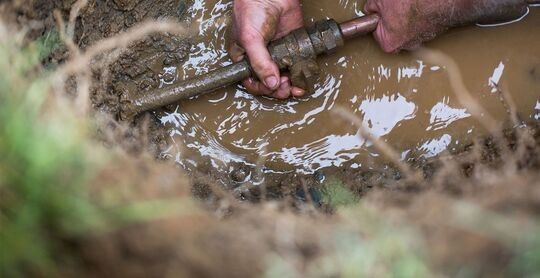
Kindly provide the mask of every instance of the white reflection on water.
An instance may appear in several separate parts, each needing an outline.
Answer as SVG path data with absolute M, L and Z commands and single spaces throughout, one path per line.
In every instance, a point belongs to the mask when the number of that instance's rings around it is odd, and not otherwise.
M 396 94 L 384 96 L 380 98 L 368 98 L 362 101 L 359 108 L 364 117 L 363 118 L 364 124 L 372 135 L 379 137 L 389 134 L 400 122 L 415 118 L 416 104 L 409 101 L 399 93 Z
M 452 123 L 461 119 L 467 118 L 471 116 L 470 114 L 466 112 L 466 109 L 453 108 L 449 106 L 448 101 L 449 103 L 449 97 L 444 97 L 442 101 L 437 103 L 430 111 L 430 124 L 427 129 L 427 131 L 433 130 L 437 130 L 446 128 Z
M 344 136 L 336 135 L 330 135 L 312 143 L 300 147 L 284 148 L 278 152 L 268 153 L 267 156 L 273 161 L 278 161 L 298 166 L 298 172 L 305 173 L 312 173 L 317 170 L 323 168 L 333 166 L 339 167 L 345 162 L 352 160 L 358 155 L 357 150 L 363 146 L 366 141 L 358 134 L 349 134 Z
M 498 66 L 495 69 L 492 75 L 488 80 L 488 85 L 493 88 L 492 89 L 491 92 L 494 93 L 498 92 L 497 91 L 497 87 L 499 84 L 501 79 L 504 72 L 505 66 L 503 63 L 504 62 L 500 62 Z
M 423 144 L 419 149 L 419 150 L 424 152 L 424 156 L 428 158 L 436 156 L 446 150 L 450 144 L 452 140 L 451 136 L 447 134 L 445 134 L 439 138 L 435 138 L 428 141 Z
M 417 61 L 418 65 L 416 66 L 405 66 L 398 69 L 398 82 L 399 82 L 403 79 L 410 79 L 414 77 L 416 78 L 420 78 L 422 76 L 424 68 L 425 68 L 424 62 L 419 60 L 420 61 Z
M 188 60 L 182 67 L 181 76 L 192 76 L 206 73 L 210 70 L 210 66 L 224 65 L 229 63 L 224 41 L 226 37 L 227 30 L 226 17 L 232 6 L 232 1 L 218 1 L 213 5 L 209 4 L 207 0 L 195 0 L 193 4 L 188 11 L 196 21 L 194 24 L 198 24 L 200 38 L 209 37 L 209 39 L 200 41 L 194 44 L 190 50 L 190 54 Z

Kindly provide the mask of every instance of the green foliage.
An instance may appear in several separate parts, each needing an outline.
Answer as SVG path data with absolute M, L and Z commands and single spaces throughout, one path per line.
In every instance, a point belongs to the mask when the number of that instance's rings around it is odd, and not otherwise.
M 342 220 L 339 224 L 334 226 L 329 241 L 321 243 L 321 255 L 308 265 L 307 275 L 299 273 L 294 274 L 297 270 L 291 262 L 285 260 L 278 255 L 270 256 L 268 263 L 269 267 L 266 273 L 265 277 L 368 277 L 434 277 L 429 265 L 429 261 L 422 252 L 426 249 L 421 243 L 420 233 L 407 225 L 394 225 L 387 219 L 382 218 L 380 212 L 367 208 L 360 202 L 355 205 L 350 205 L 337 209 L 336 214 Z
M 365 207 L 362 203 L 337 210 L 338 214 L 346 220 L 352 227 L 339 233 L 335 237 L 337 252 L 335 258 L 326 258 L 335 262 L 327 265 L 328 269 L 322 269 L 323 272 L 340 272 L 343 277 L 431 277 L 428 261 L 422 254 L 424 247 L 420 243 L 419 233 L 412 226 L 404 225 L 397 225 L 386 219 L 376 210 Z
M 347 206 L 358 202 L 357 198 L 354 193 L 349 190 L 343 183 L 336 179 L 330 178 L 324 185 L 322 191 L 322 203 L 334 207 Z
M 335 256 L 326 256 L 320 265 L 323 267 L 316 271 L 322 274 L 321 277 L 330 277 L 336 275 L 340 277 L 430 277 L 428 268 L 425 260 L 417 255 L 416 250 L 412 249 L 410 245 L 409 239 L 406 235 L 400 234 L 395 230 L 389 230 L 383 229 L 381 233 L 368 238 L 362 238 L 350 233 L 337 234 L 335 245 L 337 249 Z
M 53 113 L 46 113 L 46 109 L 59 109 L 50 103 L 51 82 L 40 73 L 38 64 L 45 54 L 55 47 L 46 39 L 21 49 L 15 40 L 0 40 L 0 115 L 0 228 L 0 277 L 24 276 L 20 269 L 53 275 L 55 262 L 59 257 L 53 255 L 57 244 L 49 238 L 66 239 L 77 236 L 81 232 L 100 223 L 98 212 L 90 203 L 84 186 L 98 164 L 88 155 L 84 141 L 86 130 L 84 123 L 57 110 Z
M 39 61 L 43 60 L 47 57 L 54 51 L 61 47 L 62 43 L 58 32 L 56 29 L 52 29 L 52 30 L 47 32 L 43 37 L 36 41 L 37 47 L 37 52 Z
M 530 233 L 529 239 L 525 240 L 523 244 L 519 244 L 515 249 L 516 257 L 513 261 L 512 266 L 513 275 L 524 277 L 540 277 L 540 236 L 537 230 L 533 233 Z

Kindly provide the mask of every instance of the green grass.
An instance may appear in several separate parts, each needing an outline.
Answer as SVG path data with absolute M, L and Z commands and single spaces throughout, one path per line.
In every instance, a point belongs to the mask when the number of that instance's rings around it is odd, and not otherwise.
M 330 178 L 329 180 L 325 182 L 323 187 L 321 191 L 321 201 L 322 203 L 331 207 L 340 207 L 352 205 L 358 203 L 358 198 L 340 181 L 334 178 Z
M 86 139 L 88 129 L 85 122 L 61 112 L 51 96 L 51 84 L 45 73 L 38 69 L 40 60 L 56 47 L 45 39 L 21 48 L 15 39 L 0 42 L 0 114 L 0 267 L 0 276 L 6 277 L 25 276 L 20 270 L 45 274 L 54 272 L 57 261 L 55 241 L 50 238 L 67 239 L 78 235 L 100 223 L 99 211 L 89 202 L 88 193 L 85 186 L 99 163 L 88 151 Z M 46 113 L 47 109 L 55 109 L 58 113 Z

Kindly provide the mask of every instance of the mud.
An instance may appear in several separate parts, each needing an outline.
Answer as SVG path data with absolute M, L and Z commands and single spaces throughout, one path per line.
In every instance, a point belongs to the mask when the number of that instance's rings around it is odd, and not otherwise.
M 419 156 L 432 157 L 446 150 L 457 151 L 485 132 L 464 108 L 460 106 L 450 86 L 445 68 L 424 62 L 408 52 L 395 56 L 382 53 L 371 38 L 363 38 L 349 44 L 334 56 L 324 58 L 321 63 L 325 75 L 315 94 L 308 98 L 283 102 L 250 96 L 241 87 L 224 89 L 220 92 L 191 101 L 182 102 L 168 113 L 157 115 L 170 131 L 175 142 L 163 155 L 172 158 L 180 157 L 179 164 L 202 157 L 213 160 L 215 165 L 242 162 L 253 166 L 264 159 L 267 172 L 284 172 L 295 171 L 306 174 L 334 167 L 372 168 L 384 163 L 377 151 L 357 135 L 357 129 L 352 125 L 332 115 L 330 110 L 338 106 L 345 107 L 365 122 L 371 133 L 395 147 L 404 159 L 413 159 Z M 540 44 L 533 30 L 539 23 L 538 10 L 532 9 L 531 14 L 520 23 L 494 28 L 469 27 L 455 30 L 426 46 L 443 51 L 455 59 L 465 78 L 466 85 L 480 103 L 500 121 L 508 120 L 508 114 L 495 89 L 495 83 L 509 92 L 516 103 L 521 118 L 526 121 L 534 118 L 540 87 L 530 72 L 539 58 L 536 50 Z M 227 38 L 224 25 L 213 26 L 216 19 L 227 15 L 227 2 L 206 1 L 199 9 L 192 9 L 192 15 L 203 18 L 200 33 L 203 40 L 189 57 L 188 62 L 176 68 L 179 79 L 229 63 L 225 48 Z M 336 5 L 331 0 L 305 3 L 306 16 L 309 22 L 329 15 L 341 21 L 361 13 L 358 4 L 346 1 Z
M 104 71 L 100 68 L 95 73 L 98 87 L 93 90 L 92 101 L 97 108 L 112 114 L 118 114 L 118 106 L 119 92 L 126 89 L 138 92 L 142 92 L 158 85 L 162 82 L 169 82 L 173 78 L 170 72 L 162 72 L 164 67 L 185 62 L 190 45 L 186 39 L 166 34 L 158 34 L 149 37 L 143 41 L 135 43 L 126 52 L 122 53 L 108 69 Z M 102 38 L 112 36 L 142 21 L 150 19 L 184 18 L 188 4 L 183 0 L 166 1 L 157 5 L 151 1 L 118 1 L 96 2 L 83 12 L 77 30 L 79 44 L 83 49 Z
M 185 101 L 151 113 L 148 141 L 153 143 L 151 148 L 160 158 L 174 160 L 185 169 L 213 177 L 244 198 L 254 199 L 267 189 L 274 197 L 301 196 L 306 183 L 309 188 L 318 186 L 328 178 L 337 178 L 364 193 L 376 181 L 381 184 L 401 179 L 400 175 L 371 144 L 360 136 L 356 127 L 332 114 L 331 109 L 344 106 L 364 122 L 370 132 L 396 149 L 407 162 L 428 161 L 447 150 L 456 154 L 472 143 L 473 138 L 487 134 L 459 102 L 451 88 L 446 70 L 438 65 L 430 65 L 411 54 L 389 55 L 382 53 L 372 39 L 368 37 L 350 42 L 336 54 L 319 60 L 324 75 L 314 94 L 307 98 L 282 101 L 251 96 L 238 86 L 227 88 L 212 94 Z M 150 1 L 142 1 L 132 7 L 109 2 L 96 4 L 83 12 L 78 29 L 81 48 L 101 38 L 110 36 L 146 18 L 178 17 L 188 23 L 192 17 L 200 19 L 190 24 L 198 27 L 198 37 L 187 39 L 164 35 L 156 35 L 134 45 L 110 67 L 110 74 L 97 73 L 93 101 L 97 109 L 116 115 L 119 94 L 126 90 L 140 94 L 230 64 L 226 51 L 228 40 L 228 23 L 231 1 L 170 1 L 149 9 Z M 466 86 L 497 121 L 508 121 L 508 112 L 496 88 L 507 90 L 516 104 L 521 119 L 526 122 L 537 118 L 540 86 L 536 78 L 539 56 L 540 41 L 532 30 L 540 23 L 540 11 L 532 9 L 531 14 L 518 24 L 491 28 L 471 27 L 454 30 L 426 46 L 445 52 L 455 60 L 462 72 Z M 304 3 L 306 21 L 311 22 L 330 16 L 340 22 L 361 14 L 361 3 L 346 1 L 336 5 L 332 0 Z M 140 118 L 135 125 L 141 127 Z
M 456 153 L 466 148 L 478 136 L 486 133 L 459 103 L 452 91 L 444 67 L 428 64 L 409 53 L 390 55 L 382 53 L 372 39 L 368 37 L 350 42 L 335 55 L 323 58 L 320 62 L 324 75 L 315 93 L 308 98 L 279 101 L 251 96 L 239 86 L 227 88 L 215 93 L 179 103 L 140 117 L 119 137 L 104 129 L 102 138 L 111 144 L 119 142 L 134 153 L 148 148 L 160 158 L 173 160 L 189 171 L 213 177 L 242 197 L 257 196 L 266 189 L 278 197 L 292 195 L 302 198 L 306 183 L 309 189 L 336 177 L 362 192 L 377 184 L 402 179 L 400 175 L 369 142 L 359 136 L 357 128 L 332 114 L 331 110 L 338 106 L 344 107 L 363 120 L 371 133 L 396 149 L 405 161 L 414 162 L 419 165 L 446 151 Z M 187 39 L 164 34 L 155 35 L 133 45 L 105 70 L 95 68 L 92 101 L 97 111 L 117 116 L 120 92 L 127 91 L 143 94 L 150 90 L 230 64 L 225 48 L 228 37 L 228 18 L 231 1 L 189 1 L 175 0 L 156 4 L 152 1 L 95 1 L 83 10 L 76 26 L 76 43 L 83 49 L 99 39 L 111 36 L 144 20 L 172 17 L 198 27 L 198 37 Z M 426 46 L 443 51 L 455 59 L 463 74 L 467 87 L 484 107 L 501 122 L 508 121 L 508 114 L 494 85 L 510 92 L 523 122 L 538 120 L 540 87 L 538 68 L 540 41 L 533 31 L 540 22 L 539 11 L 533 8 L 529 16 L 519 23 L 493 28 L 470 27 L 454 30 Z M 304 4 L 306 21 L 310 22 L 330 16 L 338 21 L 344 21 L 361 14 L 361 3 L 354 1 L 319 1 Z M 42 3 L 37 1 L 34 6 L 18 7 L 33 20 L 41 20 L 45 23 L 34 32 L 42 35 L 55 24 L 47 11 L 59 7 L 66 15 L 73 1 L 57 1 L 40 10 Z M 50 62 L 57 63 L 65 58 L 60 49 Z
M 466 148 L 475 138 L 486 134 L 482 128 L 460 104 L 450 86 L 446 70 L 438 65 L 430 65 L 409 53 L 393 56 L 382 53 L 371 38 L 361 38 L 351 43 L 335 55 L 321 59 L 322 70 L 325 74 L 315 93 L 310 98 L 290 100 L 285 102 L 251 96 L 240 87 L 230 88 L 169 107 L 169 111 L 155 113 L 170 135 L 173 143 L 160 154 L 163 158 L 173 159 L 185 168 L 203 172 L 218 178 L 228 188 L 234 188 L 245 193 L 245 187 L 257 192 L 261 189 L 255 185 L 263 183 L 279 192 L 303 192 L 300 184 L 306 181 L 310 185 L 318 185 L 316 181 L 335 176 L 349 184 L 370 184 L 374 180 L 393 180 L 401 178 L 370 143 L 358 136 L 357 128 L 332 114 L 330 110 L 338 106 L 344 107 L 363 120 L 370 132 L 395 148 L 406 161 L 427 161 L 446 151 L 457 153 Z M 455 59 L 465 79 L 466 86 L 480 103 L 500 122 L 508 121 L 508 111 L 495 87 L 507 90 L 516 104 L 521 119 L 525 122 L 537 120 L 540 85 L 535 77 L 540 43 L 534 32 L 540 18 L 537 10 L 532 9 L 531 14 L 521 22 L 511 25 L 491 28 L 471 27 L 454 30 L 426 46 L 443 51 Z M 222 19 L 228 15 L 230 8 L 229 1 L 205 1 L 191 7 L 187 12 L 194 18 L 200 18 L 199 40 L 194 42 L 186 62 L 165 69 L 161 72 L 176 72 L 174 81 L 197 75 L 230 63 L 225 48 L 227 41 L 227 24 Z M 306 19 L 309 23 L 329 15 L 341 22 L 361 13 L 360 4 L 353 1 L 344 1 L 336 5 L 331 1 L 305 2 Z M 248 174 L 257 171 L 265 173 L 263 178 Z

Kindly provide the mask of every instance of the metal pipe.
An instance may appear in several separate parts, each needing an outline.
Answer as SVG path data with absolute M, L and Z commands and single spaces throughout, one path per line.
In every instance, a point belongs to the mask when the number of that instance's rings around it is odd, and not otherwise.
M 376 29 L 380 19 L 380 16 L 376 14 L 371 14 L 373 15 L 368 15 L 361 17 L 356 18 L 346 22 L 340 23 L 340 28 L 344 39 L 347 40 L 355 38 L 361 36 L 366 35 L 372 32 Z
M 150 94 L 134 99 L 124 94 L 121 103 L 120 119 L 129 119 L 142 112 L 162 107 L 178 101 L 211 92 L 216 90 L 239 82 L 251 76 L 252 72 L 250 64 L 246 60 L 212 71 L 206 74 L 182 81 L 174 85 L 154 90 Z
M 153 90 L 142 96 L 131 96 L 131 92 L 125 92 L 121 95 L 120 106 L 120 119 L 125 120 L 130 119 L 140 113 L 146 111 L 158 108 L 195 96 L 209 93 L 218 89 L 224 87 L 234 84 L 254 75 L 248 60 L 245 60 L 240 62 L 215 70 L 206 74 L 182 81 L 170 86 Z M 370 15 L 361 17 L 340 24 L 336 34 L 342 42 L 345 39 L 350 39 L 367 34 L 375 30 L 379 19 L 379 15 Z M 297 38 L 303 33 L 295 31 L 288 38 Z M 323 40 L 330 38 L 339 39 L 335 37 L 325 35 L 321 35 Z M 340 46 L 334 40 L 329 43 L 334 45 L 335 47 Z M 291 48 L 297 51 L 304 48 L 299 46 Z M 309 42 L 310 38 L 306 33 L 305 37 Z M 278 48 L 272 51 L 280 51 Z M 278 61 L 279 64 L 284 61 Z

